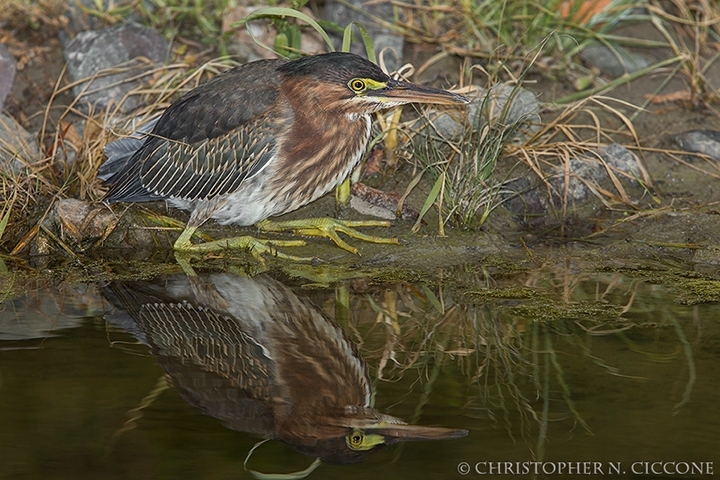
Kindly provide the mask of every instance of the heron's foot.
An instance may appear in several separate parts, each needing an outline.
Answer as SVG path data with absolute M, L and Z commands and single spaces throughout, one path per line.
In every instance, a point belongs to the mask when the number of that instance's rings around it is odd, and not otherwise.
M 197 227 L 187 227 L 176 241 L 173 248 L 177 253 L 206 253 L 230 250 L 248 250 L 260 263 L 264 263 L 262 256 L 266 254 L 278 258 L 300 262 L 310 262 L 314 260 L 313 258 L 289 255 L 277 250 L 277 247 L 286 247 L 303 246 L 307 243 L 301 240 L 282 240 L 260 239 L 250 236 L 244 236 L 228 238 L 196 244 L 193 244 L 190 240 L 194 233 Z
M 267 232 L 278 232 L 290 230 L 299 235 L 326 237 L 334 241 L 337 246 L 354 254 L 358 254 L 358 249 L 350 245 L 340 238 L 339 233 L 343 233 L 347 236 L 372 243 L 391 244 L 399 244 L 398 239 L 370 235 L 357 231 L 354 227 L 389 227 L 391 222 L 374 220 L 362 221 L 340 220 L 327 217 L 303 219 L 284 221 L 275 221 L 265 220 L 255 225 L 260 229 Z

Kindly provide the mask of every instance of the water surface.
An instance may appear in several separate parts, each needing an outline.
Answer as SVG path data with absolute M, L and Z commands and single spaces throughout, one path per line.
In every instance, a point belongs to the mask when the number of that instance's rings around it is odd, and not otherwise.
M 468 477 L 515 478 L 539 461 L 540 474 L 522 478 L 588 478 L 587 471 L 613 478 L 709 478 L 720 457 L 720 410 L 717 396 L 720 373 L 720 306 L 716 303 L 682 304 L 674 287 L 616 273 L 511 275 L 490 279 L 480 274 L 459 272 L 474 288 L 454 289 L 442 283 L 380 283 L 356 279 L 326 287 L 303 288 L 303 281 L 266 273 L 258 276 L 200 272 L 195 279 L 181 274 L 145 282 L 52 285 L 41 281 L 26 293 L 3 301 L 0 323 L 0 477 L 15 479 L 187 478 L 192 479 L 253 478 L 251 471 L 276 474 L 303 471 L 318 457 L 326 459 L 307 478 L 462 478 L 460 471 L 469 466 Z M 350 451 L 341 427 L 353 413 L 390 424 L 401 418 L 426 440 L 396 443 L 370 452 Z M 702 468 L 705 475 L 679 475 L 685 468 Z M 652 475 L 652 469 L 667 468 L 670 474 Z M 558 468 L 576 468 L 559 476 Z M 264 437 L 270 439 L 248 454 Z

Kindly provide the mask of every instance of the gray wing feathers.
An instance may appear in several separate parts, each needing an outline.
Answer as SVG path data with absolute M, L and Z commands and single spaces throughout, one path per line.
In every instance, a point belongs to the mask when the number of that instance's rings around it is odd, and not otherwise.
M 142 327 L 150 343 L 159 350 L 157 353 L 191 362 L 197 365 L 204 365 L 207 370 L 225 376 L 231 372 L 235 374 L 236 386 L 243 388 L 262 388 L 268 386 L 268 377 L 274 364 L 273 360 L 267 356 L 265 348 L 249 335 L 242 331 L 236 320 L 220 314 L 210 309 L 183 301 L 178 303 L 149 303 L 142 306 L 139 313 L 143 323 Z
M 193 200 L 210 198 L 231 193 L 239 188 L 240 184 L 260 171 L 276 154 L 276 144 L 262 128 L 248 125 L 247 128 L 237 129 L 220 137 L 205 140 L 194 145 L 166 139 L 145 154 L 145 160 L 141 174 L 141 182 L 144 188 L 158 196 Z M 254 139 L 261 138 L 261 142 L 248 137 L 251 131 Z
M 277 129 L 282 122 L 276 118 L 276 102 L 279 83 L 275 70 L 282 62 L 275 59 L 250 63 L 219 75 L 188 93 L 168 107 L 149 133 L 115 142 L 107 146 L 108 159 L 99 172 L 100 176 L 110 188 L 104 200 L 108 202 L 129 201 L 133 202 L 172 198 L 187 200 L 203 200 L 232 193 L 237 190 L 242 182 L 261 171 L 275 156 L 279 148 L 276 143 Z
M 129 159 L 141 148 L 147 137 L 147 133 L 153 129 L 160 117 L 158 117 L 144 125 L 128 136 L 109 143 L 104 147 L 104 152 L 107 158 L 105 162 L 98 168 L 97 178 L 107 182 L 113 176 L 124 169 Z

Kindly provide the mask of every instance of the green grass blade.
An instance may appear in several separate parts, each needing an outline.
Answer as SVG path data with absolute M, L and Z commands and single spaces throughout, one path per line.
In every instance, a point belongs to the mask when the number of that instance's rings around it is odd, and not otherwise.
M 371 36 L 365 27 L 357 21 L 354 21 L 347 25 L 343 31 L 342 50 L 344 52 L 349 52 L 352 39 L 352 27 L 356 26 L 360 32 L 367 55 L 368 58 L 371 62 L 376 63 L 376 56 L 374 47 Z
M 299 11 L 288 8 L 278 7 L 268 7 L 259 9 L 250 14 L 247 18 L 238 24 L 245 25 L 249 22 L 256 19 L 266 17 L 281 17 L 283 16 L 296 18 L 306 23 L 319 33 L 328 46 L 330 52 L 335 50 L 331 39 L 322 27 L 313 19 L 307 15 Z
M 438 177 L 436 181 L 424 203 L 417 220 L 411 230 L 412 233 L 417 233 L 420 227 L 422 219 L 436 201 L 443 185 L 445 181 L 445 177 L 446 173 L 443 171 Z
M 5 230 L 9 221 L 10 216 L 14 202 L 14 199 L 11 199 L 6 205 L 3 209 L 2 213 L 2 217 L 0 220 L 0 241 L 2 238 Z

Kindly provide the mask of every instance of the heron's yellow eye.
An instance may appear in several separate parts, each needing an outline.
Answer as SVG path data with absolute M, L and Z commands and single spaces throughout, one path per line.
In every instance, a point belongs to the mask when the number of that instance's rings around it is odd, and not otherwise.
M 367 89 L 367 85 L 365 81 L 361 79 L 357 78 L 350 80 L 349 84 L 348 85 L 354 92 L 359 93 L 360 93 Z
M 346 443 L 349 448 L 354 451 L 367 451 L 371 450 L 377 446 L 385 443 L 385 439 L 381 434 L 367 433 L 367 434 L 360 429 L 356 428 L 345 437 Z
M 364 434 L 356 430 L 347 437 L 347 441 L 348 445 L 351 449 L 356 449 L 361 448 L 364 440 Z

